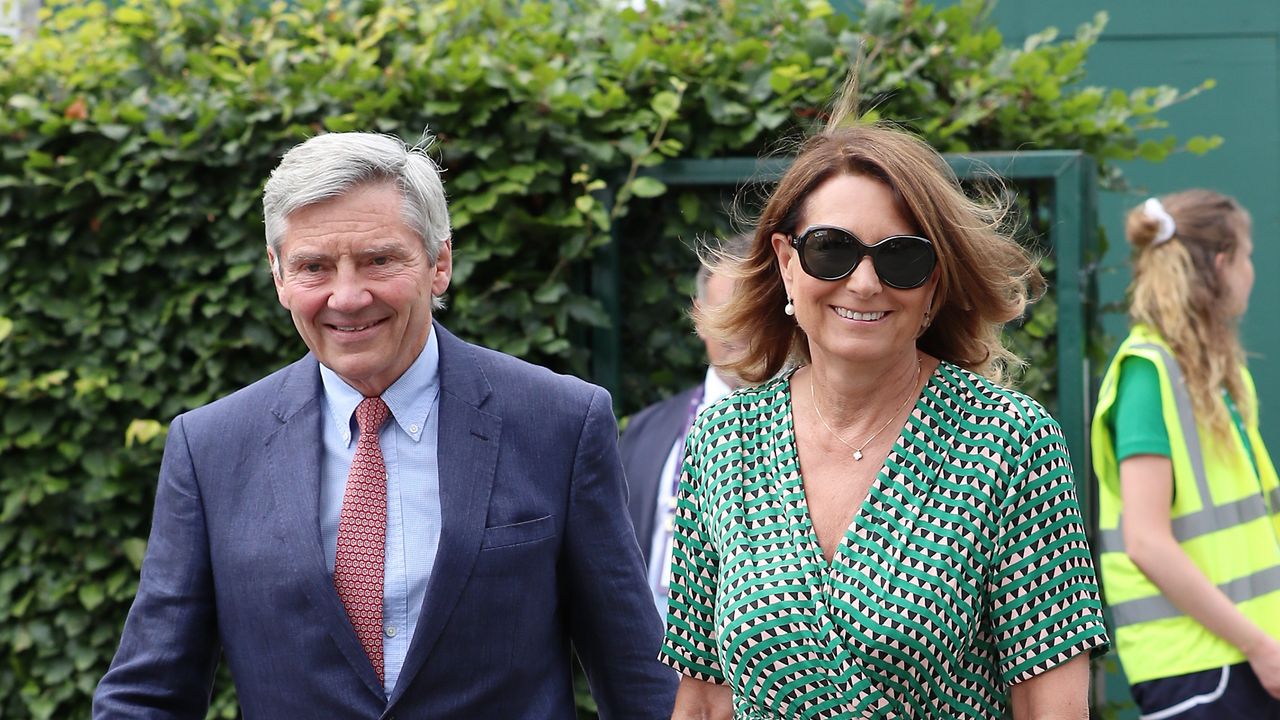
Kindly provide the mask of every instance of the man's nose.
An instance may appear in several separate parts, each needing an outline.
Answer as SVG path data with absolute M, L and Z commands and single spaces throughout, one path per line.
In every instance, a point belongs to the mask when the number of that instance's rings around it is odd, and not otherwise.
M 364 308 L 371 302 L 372 296 L 363 277 L 352 269 L 339 268 L 334 281 L 328 304 L 330 309 L 340 312 L 353 312 Z

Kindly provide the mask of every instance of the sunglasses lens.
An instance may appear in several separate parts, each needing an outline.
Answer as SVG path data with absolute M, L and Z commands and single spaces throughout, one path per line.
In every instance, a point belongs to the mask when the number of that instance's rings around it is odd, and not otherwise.
M 817 278 L 826 280 L 837 279 L 847 276 L 862 255 L 862 248 L 854 237 L 837 229 L 818 228 L 810 231 L 804 238 L 803 257 L 807 272 Z
M 817 227 L 810 230 L 798 239 L 803 270 L 821 280 L 839 280 L 849 276 L 864 255 L 871 255 L 879 279 L 889 286 L 901 289 L 910 289 L 922 285 L 934 269 L 936 257 L 932 244 L 924 238 L 906 235 L 892 236 L 872 246 L 863 245 L 856 237 L 838 228 Z
M 875 263 L 876 269 L 882 281 L 891 286 L 904 289 L 917 287 L 925 282 L 934 267 L 936 257 L 932 245 L 922 238 L 911 236 L 895 236 L 887 239 L 876 246 Z

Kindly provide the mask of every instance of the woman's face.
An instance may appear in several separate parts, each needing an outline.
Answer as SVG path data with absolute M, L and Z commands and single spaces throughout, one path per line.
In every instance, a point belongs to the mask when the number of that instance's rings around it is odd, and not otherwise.
M 1251 257 L 1253 247 L 1249 231 L 1245 230 L 1234 251 L 1229 253 L 1219 253 L 1215 258 L 1215 264 L 1224 288 L 1223 299 L 1228 317 L 1238 318 L 1244 315 L 1248 305 L 1248 300 L 1254 281 L 1254 270 Z
M 789 237 L 776 232 L 772 239 L 787 292 L 795 304 L 795 319 L 807 335 L 813 363 L 882 362 L 914 356 L 916 339 L 923 328 L 923 316 L 934 295 L 938 274 L 936 267 L 922 286 L 911 289 L 896 289 L 880 281 L 871 258 L 864 256 L 852 273 L 839 281 L 823 281 L 804 272 Z M 902 214 L 888 185 L 861 175 L 840 175 L 827 180 L 809 195 L 796 233 L 815 225 L 829 225 L 845 229 L 870 246 L 891 235 L 915 234 L 917 230 Z

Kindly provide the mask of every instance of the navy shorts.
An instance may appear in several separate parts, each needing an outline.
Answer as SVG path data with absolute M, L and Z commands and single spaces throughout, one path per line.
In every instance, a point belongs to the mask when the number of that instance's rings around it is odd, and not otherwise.
M 1280 700 L 1270 697 L 1247 662 L 1216 669 L 1142 682 L 1131 686 L 1131 692 L 1140 710 L 1142 720 L 1226 720 L 1232 718 L 1255 720 L 1280 720 Z

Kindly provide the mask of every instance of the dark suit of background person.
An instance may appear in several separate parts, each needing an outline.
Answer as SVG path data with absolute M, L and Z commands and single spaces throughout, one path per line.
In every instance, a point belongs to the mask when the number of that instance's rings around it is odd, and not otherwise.
M 649 584 L 660 616 L 666 617 L 666 575 L 668 571 L 674 494 L 685 438 L 698 411 L 724 396 L 736 386 L 736 380 L 715 369 L 714 364 L 723 361 L 733 349 L 729 345 L 702 338 L 711 364 L 703 382 L 665 400 L 644 408 L 633 416 L 620 440 L 620 450 L 630 492 L 628 506 L 637 539 L 647 565 Z M 711 275 L 703 265 L 698 272 L 695 305 L 716 306 L 728 301 L 733 289 L 733 279 Z M 735 238 L 722 245 L 722 252 L 738 253 L 747 241 L 742 238 Z
M 264 193 L 269 251 L 278 292 L 312 353 L 245 389 L 174 419 L 167 439 L 148 550 L 119 649 L 95 696 L 94 718 L 204 718 L 219 653 L 230 667 L 244 718 L 274 720 L 322 718 L 538 719 L 575 717 L 569 643 L 581 655 L 603 718 L 668 718 L 673 704 L 674 677 L 656 661 L 661 627 L 646 591 L 641 557 L 623 512 L 625 491 L 609 395 L 595 386 L 462 341 L 430 319 L 452 270 L 447 210 L 436 170 L 423 153 L 385 136 L 353 133 L 317 136 L 287 153 Z M 434 561 L 427 577 L 408 578 L 424 587 L 419 608 L 402 662 L 384 661 L 385 682 L 354 628 L 333 576 L 334 548 L 323 527 L 335 509 L 324 493 L 328 427 L 342 428 L 332 408 L 335 381 L 368 397 L 383 396 L 393 415 L 378 434 L 388 470 L 387 497 L 412 492 L 428 476 L 398 471 L 391 455 L 409 462 L 414 432 L 436 440 L 439 534 L 422 540 L 403 534 L 405 558 Z M 423 422 L 396 416 L 398 379 L 433 377 L 436 389 L 409 396 L 411 405 L 434 393 L 436 402 Z M 381 610 L 388 641 L 397 637 L 389 590 Z M 420 190 L 427 221 L 413 227 L 410 197 Z M 391 574 L 393 532 L 387 530 L 387 575 Z M 403 513 L 404 524 L 425 520 Z

